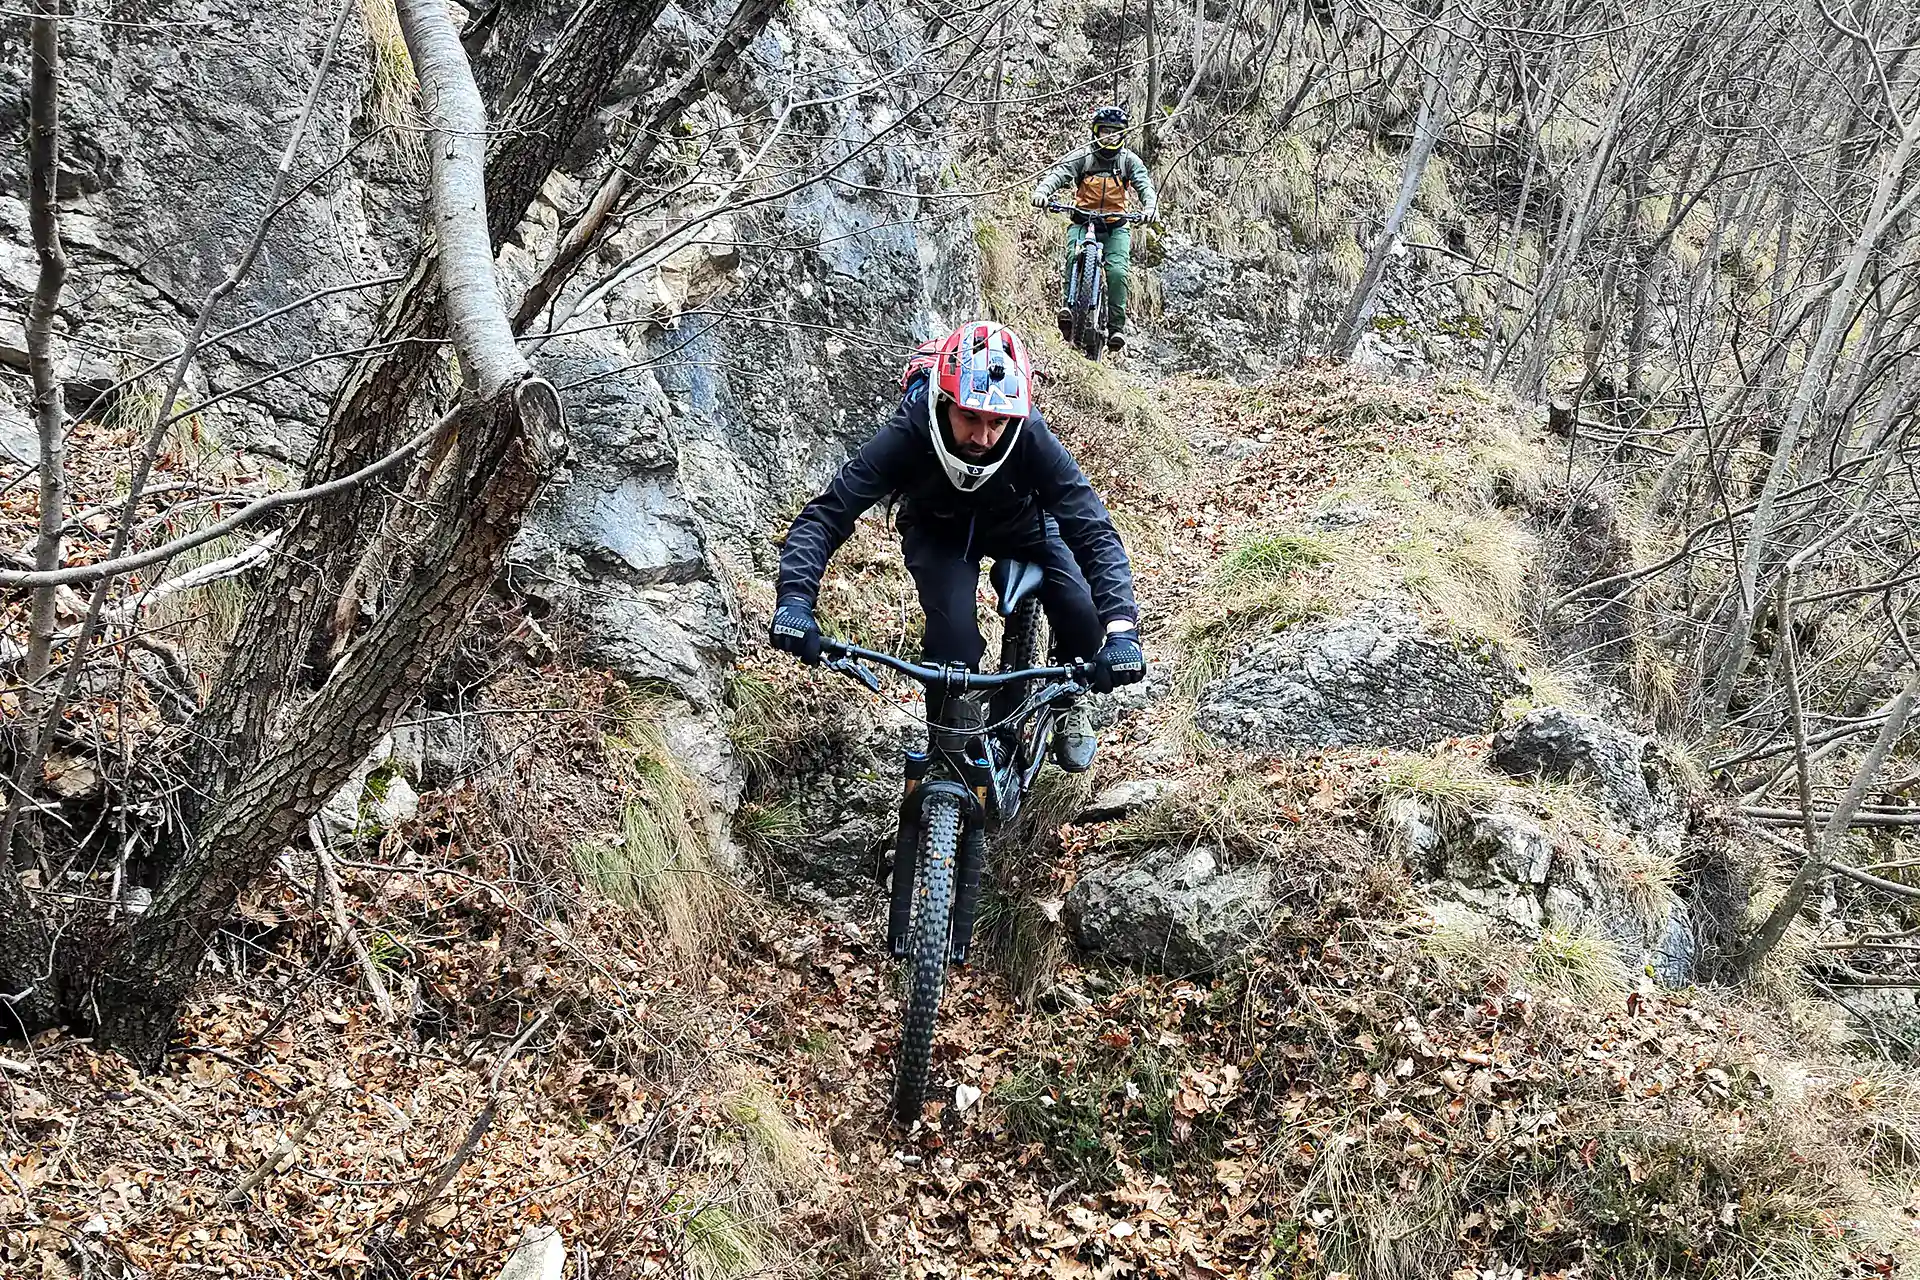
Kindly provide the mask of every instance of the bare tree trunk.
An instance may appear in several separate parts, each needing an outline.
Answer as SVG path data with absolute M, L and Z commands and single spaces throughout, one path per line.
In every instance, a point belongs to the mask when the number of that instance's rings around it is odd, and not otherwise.
M 39 449 L 39 534 L 34 553 L 35 570 L 58 568 L 62 558 L 62 531 L 66 517 L 66 429 L 62 389 L 52 349 L 53 327 L 68 268 L 59 228 L 56 188 L 59 157 L 59 100 L 58 0 L 36 0 L 32 29 L 29 149 L 29 218 L 39 271 L 27 322 L 26 337 Z M 43 707 L 57 621 L 56 608 L 57 588 L 49 586 L 32 591 L 25 675 L 31 694 L 28 705 L 29 721 Z M 6 874 L 6 847 L 0 844 L 0 874 Z
M 62 397 L 51 348 L 52 326 L 68 265 L 59 234 L 57 204 L 59 51 L 58 0 L 35 0 L 31 29 L 31 62 L 29 100 L 29 216 L 40 269 L 28 320 L 27 338 L 40 450 L 41 521 L 34 567 L 44 569 L 58 565 L 65 512 L 65 429 Z M 0 842 L 0 1001 L 6 1012 L 0 1019 L 0 1036 L 52 1021 L 59 1006 L 50 934 L 14 868 L 10 845 L 18 805 L 10 803 Z M 32 593 L 26 679 L 36 695 L 48 675 L 56 622 L 54 603 L 57 588 L 48 587 Z M 48 726 L 21 748 L 32 757 L 42 753 L 38 739 Z
M 728 23 L 700 61 L 655 108 L 629 149 L 616 163 L 557 246 L 554 256 L 527 290 L 514 312 L 514 332 L 523 334 L 546 309 L 587 254 L 599 243 L 613 214 L 625 201 L 634 173 L 644 169 L 658 147 L 695 103 L 710 92 L 722 74 L 733 67 L 747 46 L 762 33 L 780 7 L 779 0 L 741 0 Z
M 1245 0 L 1240 1 L 1230 18 L 1225 31 L 1220 34 L 1201 52 L 1198 43 L 1204 18 L 1204 4 L 1196 4 L 1195 35 L 1196 42 L 1195 63 L 1192 76 L 1169 118 L 1177 118 L 1184 115 L 1207 73 L 1216 59 L 1229 50 L 1231 41 L 1238 29 L 1239 21 L 1244 11 Z
M 1345 360 L 1353 355 L 1372 316 L 1382 278 L 1400 239 L 1401 228 L 1413 203 L 1428 162 L 1449 120 L 1451 94 L 1469 35 L 1452 33 L 1443 14 L 1438 26 L 1442 43 L 1439 69 L 1430 73 L 1415 127 L 1413 141 L 1405 161 L 1397 198 L 1370 252 L 1362 277 L 1330 342 L 1330 352 Z
M 1011 37 L 1008 27 L 1008 18 L 1003 16 L 998 26 L 991 84 L 983 116 L 983 128 L 988 146 L 997 151 L 1004 149 L 1000 133 L 1001 100 L 1006 90 L 1007 56 Z
M 1524 397 L 1539 398 L 1551 359 L 1551 344 L 1563 287 L 1598 208 L 1602 182 L 1611 167 L 1613 155 L 1627 121 L 1629 108 L 1653 38 L 1650 31 L 1641 37 L 1621 77 L 1598 141 L 1593 149 L 1581 195 L 1567 208 L 1550 262 L 1536 295 L 1530 318 L 1535 331 L 1532 344 L 1515 379 L 1516 388 Z
M 257 590 L 208 701 L 191 767 L 214 796 L 226 790 L 270 748 L 283 704 L 325 679 L 313 662 L 338 646 L 328 624 L 334 617 L 360 618 L 372 605 L 341 609 L 340 594 L 370 540 L 388 492 L 363 487 L 303 508 L 294 519 L 266 579 Z M 489 137 L 485 192 L 489 234 L 495 248 L 531 203 L 557 161 L 664 7 L 666 0 L 586 0 Z M 429 245 L 384 311 L 380 332 L 388 346 L 356 367 L 342 387 L 309 462 L 310 480 L 354 473 L 392 451 L 418 427 L 414 406 L 446 328 L 438 289 L 437 251 Z
M 200 349 L 213 315 L 250 271 L 259 256 L 290 177 L 293 162 L 312 116 L 348 11 L 343 5 L 338 11 L 307 97 L 281 158 L 264 206 L 269 211 L 258 220 L 252 237 L 236 263 L 207 296 L 187 340 L 173 362 L 169 380 L 133 466 L 126 496 L 105 561 L 119 560 L 133 536 L 147 480 L 172 421 L 172 413 L 190 363 Z M 41 727 L 15 765 L 0 826 L 0 850 L 10 849 L 18 821 L 43 764 L 54 726 L 77 690 L 91 642 L 98 633 L 113 577 L 101 576 L 90 595 L 87 610 L 68 655 L 67 670 L 40 717 Z
M 1861 760 L 1849 788 L 1832 810 L 1815 846 L 1811 848 L 1785 892 L 1735 963 L 1740 976 L 1749 976 L 1778 943 L 1803 906 L 1810 891 L 1831 867 L 1832 853 L 1892 749 L 1902 737 L 1916 694 L 1920 694 L 1920 669 L 1911 674 L 1883 724 L 1872 747 Z
M 1248 56 L 1240 70 L 1240 77 L 1248 83 L 1246 106 L 1252 107 L 1264 99 L 1267 81 L 1287 17 L 1278 0 L 1274 0 L 1272 7 L 1272 23 L 1265 42 L 1251 41 Z M 1301 21 L 1306 21 L 1303 13 Z
M 1829 298 L 1822 329 L 1803 367 L 1786 411 L 1746 538 L 1741 546 L 1733 611 L 1719 660 L 1714 666 L 1708 713 L 1715 722 L 1724 717 L 1751 646 L 1751 625 L 1757 601 L 1762 565 L 1771 541 L 1778 500 L 1798 453 L 1804 426 L 1826 380 L 1852 317 L 1855 293 L 1868 260 L 1920 193 L 1920 185 L 1911 186 L 1895 200 L 1920 136 L 1920 112 L 1904 124 L 1897 147 L 1883 166 L 1863 228 L 1847 256 L 1842 279 Z
M 1482 380 L 1491 384 L 1496 371 L 1500 340 L 1507 315 L 1514 307 L 1515 276 L 1518 260 L 1521 227 L 1532 196 L 1535 179 L 1540 166 L 1541 146 L 1538 124 L 1534 122 L 1524 83 L 1520 88 L 1520 113 L 1526 125 L 1526 159 L 1518 201 L 1504 233 L 1496 244 L 1492 264 L 1500 280 L 1498 313 L 1491 320 L 1482 359 Z M 1545 99 L 1550 109 L 1555 99 L 1555 87 L 1565 60 L 1554 57 L 1546 78 Z
M 441 461 L 428 502 L 439 516 L 426 530 L 413 568 L 383 616 L 348 652 L 321 691 L 292 714 L 285 731 L 264 745 L 260 760 L 210 805 L 191 845 L 91 985 L 99 1039 L 146 1066 L 157 1064 L 217 925 L 229 918 L 240 893 L 346 779 L 371 745 L 411 703 L 435 662 L 449 650 L 498 572 L 509 544 L 535 494 L 566 451 L 562 410 L 552 386 L 532 373 L 518 351 L 497 292 L 487 214 L 484 111 L 463 49 L 440 0 L 398 0 L 401 25 L 419 77 L 432 138 L 431 221 L 437 239 L 440 288 L 469 391 L 450 421 L 451 454 Z
M 1704 138 L 1698 139 L 1672 188 L 1672 206 L 1660 231 L 1649 244 L 1641 246 L 1638 256 L 1634 296 L 1627 338 L 1627 393 L 1636 403 L 1643 399 L 1645 360 L 1654 298 L 1668 268 L 1668 248 L 1681 226 L 1697 204 L 1715 184 L 1731 150 L 1730 142 L 1723 150 L 1699 192 L 1688 194 L 1705 142 Z
M 1146 0 L 1145 27 L 1146 60 L 1145 77 L 1145 101 L 1142 113 L 1141 147 L 1143 159 L 1150 162 L 1156 158 L 1160 142 L 1160 104 L 1163 91 L 1162 78 L 1162 55 L 1158 27 L 1157 0 Z

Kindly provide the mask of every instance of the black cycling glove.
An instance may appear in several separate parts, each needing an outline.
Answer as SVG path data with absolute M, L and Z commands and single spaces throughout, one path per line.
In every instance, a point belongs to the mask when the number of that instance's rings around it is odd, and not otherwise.
M 773 647 L 793 655 L 810 665 L 819 663 L 822 652 L 822 635 L 811 605 L 802 598 L 790 597 L 779 601 L 770 628 L 769 639 Z
M 1137 682 L 1145 678 L 1146 666 L 1137 630 L 1131 629 L 1111 633 L 1095 659 L 1094 686 L 1100 692 L 1109 692 L 1116 687 Z

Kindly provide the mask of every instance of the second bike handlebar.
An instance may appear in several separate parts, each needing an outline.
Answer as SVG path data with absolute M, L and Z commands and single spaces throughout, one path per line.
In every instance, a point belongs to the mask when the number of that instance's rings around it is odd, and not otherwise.
M 1063 680 L 1089 685 L 1094 663 L 1078 662 L 1062 666 L 1038 667 L 1008 672 L 979 673 L 960 668 L 950 668 L 913 663 L 889 654 L 823 637 L 822 654 L 828 667 L 859 680 L 876 692 L 879 687 L 878 677 L 861 664 L 862 660 L 876 663 L 931 687 L 944 686 L 961 690 L 986 690 L 1029 679 Z
M 1075 206 L 1057 202 L 1049 202 L 1045 207 L 1046 212 L 1068 214 L 1071 220 L 1085 224 L 1099 223 L 1105 225 L 1115 225 L 1122 222 L 1140 224 L 1149 220 L 1144 212 L 1105 213 L 1083 210 Z

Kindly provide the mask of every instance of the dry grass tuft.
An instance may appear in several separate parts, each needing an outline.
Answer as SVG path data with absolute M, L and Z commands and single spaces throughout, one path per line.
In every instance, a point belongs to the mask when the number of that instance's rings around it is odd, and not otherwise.
M 659 704 L 636 696 L 618 708 L 618 727 L 601 740 L 606 757 L 626 794 L 619 832 L 579 842 L 574 849 L 574 861 L 584 880 L 611 899 L 645 911 L 657 923 L 671 952 L 688 961 L 712 955 L 714 941 L 728 924 L 739 902 L 736 886 L 716 870 L 707 822 L 708 801 L 700 785 L 685 772 L 667 742 Z
M 390 131 L 392 153 L 407 173 L 419 172 L 426 162 L 424 123 L 418 104 L 419 85 L 392 0 L 362 0 L 362 13 L 370 50 L 371 77 L 367 99 L 368 113 L 375 126 Z

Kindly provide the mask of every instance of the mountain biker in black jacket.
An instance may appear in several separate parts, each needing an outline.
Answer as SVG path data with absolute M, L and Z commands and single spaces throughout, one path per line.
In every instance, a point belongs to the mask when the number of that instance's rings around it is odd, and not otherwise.
M 1031 402 L 1031 369 L 1023 344 L 1011 329 L 980 320 L 963 326 L 909 365 L 903 398 L 885 425 L 840 470 L 824 492 L 804 507 L 789 530 L 781 558 L 771 644 L 810 662 L 819 661 L 821 638 L 813 607 L 829 558 L 850 536 L 861 513 L 890 497 L 898 497 L 902 550 L 926 616 L 925 660 L 977 668 L 985 648 L 974 607 L 981 559 L 1015 557 L 1038 565 L 1045 574 L 1040 596 L 1055 639 L 1056 659 L 1095 661 L 1095 686 L 1104 690 L 1145 676 L 1129 560 L 1102 500 Z M 1068 706 L 1054 734 L 1055 762 L 1076 773 L 1090 766 L 1096 743 L 1083 700 Z M 930 692 L 929 719 L 938 723 L 941 709 Z

